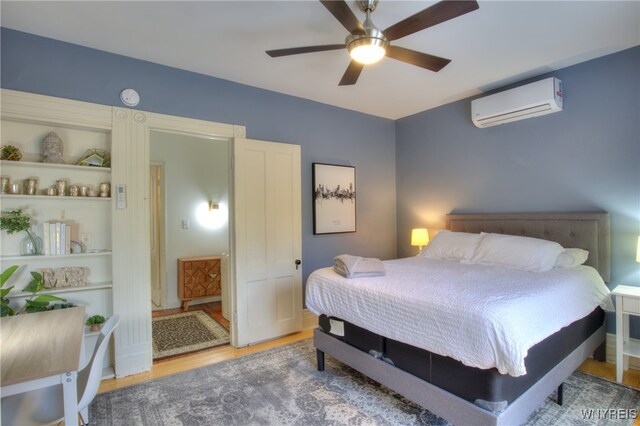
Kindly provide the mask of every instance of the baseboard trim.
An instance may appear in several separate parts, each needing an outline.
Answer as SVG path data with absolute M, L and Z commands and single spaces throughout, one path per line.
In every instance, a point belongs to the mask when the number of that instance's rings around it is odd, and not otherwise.
M 131 345 L 121 349 L 119 353 L 116 352 L 114 369 L 116 378 L 121 378 L 127 376 L 152 370 L 152 363 L 151 342 L 146 342 L 133 345 Z
M 305 330 L 315 328 L 318 326 L 318 317 L 309 310 L 307 309 L 303 309 L 303 330 Z

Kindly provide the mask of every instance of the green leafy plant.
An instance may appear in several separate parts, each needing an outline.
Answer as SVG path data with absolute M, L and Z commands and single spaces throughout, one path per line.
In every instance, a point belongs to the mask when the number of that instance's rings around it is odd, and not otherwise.
M 23 290 L 26 292 L 31 293 L 31 297 L 26 300 L 24 310 L 27 313 L 41 312 L 49 309 L 49 303 L 57 301 L 66 302 L 66 299 L 65 299 L 49 294 L 36 295 L 46 288 L 43 283 L 42 275 L 38 272 L 32 271 L 30 273 L 33 279 Z
M 106 320 L 104 316 L 98 315 L 93 315 L 86 320 L 85 324 L 88 326 L 98 325 L 103 324 Z
M 3 211 L 0 220 L 0 229 L 6 231 L 9 235 L 23 231 L 26 232 L 34 248 L 38 248 L 38 244 L 34 235 L 31 230 L 31 217 L 23 211 L 25 210 L 20 208 L 16 209 Z
M 9 294 L 9 293 L 15 286 L 4 288 L 5 283 L 10 279 L 13 274 L 19 267 L 18 265 L 13 265 L 1 273 L 0 278 L 0 317 L 13 316 L 15 312 L 9 305 L 9 299 L 5 297 Z

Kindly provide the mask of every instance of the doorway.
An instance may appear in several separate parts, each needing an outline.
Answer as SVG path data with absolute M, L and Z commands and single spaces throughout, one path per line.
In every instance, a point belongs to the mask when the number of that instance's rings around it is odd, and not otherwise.
M 151 301 L 153 316 L 154 359 L 160 351 L 157 347 L 158 333 L 168 327 L 179 327 L 178 323 L 195 322 L 194 327 L 202 326 L 218 337 L 221 325 L 227 331 L 226 339 L 211 338 L 211 344 L 229 343 L 229 321 L 222 316 L 222 306 L 229 298 L 228 290 L 221 285 L 222 277 L 227 275 L 222 262 L 229 252 L 229 219 L 228 215 L 229 195 L 229 140 L 151 130 L 149 137 L 150 181 L 149 201 L 150 215 L 150 237 Z M 166 331 L 174 335 L 185 335 L 194 333 Z M 201 347 L 191 342 L 186 346 L 204 349 L 212 346 Z M 206 313 L 209 318 L 202 318 L 202 313 Z
M 261 316 L 249 316 L 251 301 L 246 296 L 251 277 L 245 274 L 251 270 L 251 265 L 238 266 L 237 260 L 248 250 L 252 253 L 256 236 L 246 222 L 246 213 L 257 219 L 257 212 L 246 202 L 254 197 L 242 197 L 244 201 L 240 202 L 237 188 L 247 178 L 258 179 L 257 174 L 244 175 L 237 173 L 237 168 L 256 171 L 253 167 L 245 168 L 247 156 L 237 157 L 235 150 L 246 135 L 245 126 L 224 124 L 121 108 L 113 108 L 112 135 L 112 182 L 122 191 L 123 199 L 114 210 L 112 218 L 113 272 L 113 313 L 121 316 L 122 324 L 115 340 L 115 362 L 116 376 L 121 377 L 150 370 L 152 366 L 152 314 L 150 304 L 151 297 L 149 216 L 149 189 L 150 143 L 153 135 L 163 133 L 192 136 L 202 139 L 223 141 L 229 150 L 225 164 L 230 170 L 233 158 L 236 170 L 228 180 L 232 189 L 227 196 L 228 218 L 231 224 L 227 228 L 233 230 L 228 241 L 228 259 L 229 311 L 232 345 L 238 347 L 270 338 L 270 336 L 249 336 L 246 327 L 260 326 L 261 319 L 278 321 L 288 316 L 301 327 L 301 297 L 288 297 L 298 303 L 279 304 L 280 297 L 269 297 L 270 314 L 266 315 L 266 306 L 262 306 Z M 287 251 L 292 255 L 286 263 L 296 271 L 294 279 L 286 280 L 286 288 L 301 292 L 300 271 L 295 269 L 299 253 L 299 237 L 291 240 L 297 247 Z M 278 292 L 280 280 L 276 276 L 268 277 L 270 293 Z M 296 201 L 295 227 L 299 236 L 300 203 Z M 255 156 L 266 155 L 276 161 L 280 156 L 263 153 L 254 149 Z M 167 280 L 165 291 L 167 296 L 172 294 Z M 268 169 L 282 172 L 278 166 L 268 166 Z M 281 177 L 273 175 L 274 182 L 282 182 Z M 244 274 L 241 281 L 237 278 L 238 271 Z M 272 200 L 265 193 L 262 201 Z M 165 265 L 170 266 L 172 262 L 168 258 Z M 173 275 L 167 270 L 167 279 Z M 170 227 L 167 219 L 165 229 Z M 169 204 L 166 196 L 163 203 Z M 278 228 L 269 226 L 270 231 Z M 273 267 L 278 264 L 267 263 Z

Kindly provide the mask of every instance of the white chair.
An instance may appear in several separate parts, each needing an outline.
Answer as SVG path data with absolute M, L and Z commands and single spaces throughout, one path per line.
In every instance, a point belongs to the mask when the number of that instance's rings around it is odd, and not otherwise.
M 54 385 L 46 388 L 5 397 L 1 401 L 1 417 L 3 426 L 15 426 L 40 425 L 60 422 L 64 417 L 64 411 L 62 385 Z M 82 417 L 81 412 L 87 408 L 97 393 L 101 381 L 103 361 L 111 335 L 119 323 L 119 315 L 113 315 L 103 326 L 95 346 L 91 359 L 83 369 L 78 372 L 77 381 L 78 396 L 79 400 L 78 407 L 78 413 L 83 424 L 86 424 L 88 419 Z

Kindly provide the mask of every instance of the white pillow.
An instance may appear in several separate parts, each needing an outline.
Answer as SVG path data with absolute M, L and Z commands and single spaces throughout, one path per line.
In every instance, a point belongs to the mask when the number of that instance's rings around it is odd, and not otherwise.
M 427 258 L 445 260 L 453 260 L 465 262 L 469 262 L 472 258 L 479 243 L 483 236 L 478 234 L 459 232 L 453 232 L 446 230 L 440 230 L 424 249 L 420 255 Z
M 584 264 L 588 258 L 589 254 L 589 251 L 577 248 L 568 248 L 561 252 L 556 261 L 554 268 L 571 268 Z
M 497 265 L 512 269 L 517 269 L 526 271 L 543 272 L 551 270 L 554 266 L 558 257 L 564 250 L 560 244 L 550 241 L 527 237 L 489 233 L 485 234 L 477 248 L 471 262 L 480 264 Z

